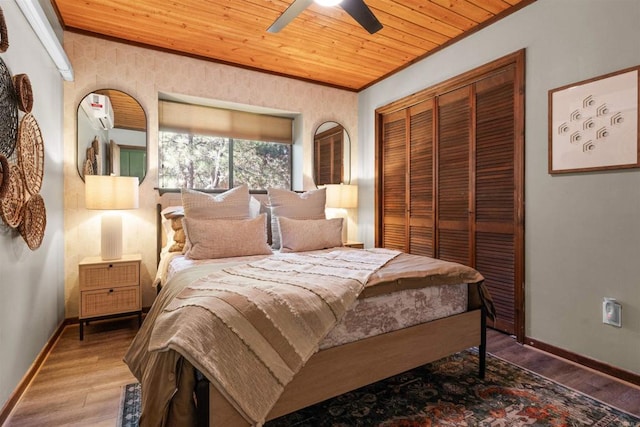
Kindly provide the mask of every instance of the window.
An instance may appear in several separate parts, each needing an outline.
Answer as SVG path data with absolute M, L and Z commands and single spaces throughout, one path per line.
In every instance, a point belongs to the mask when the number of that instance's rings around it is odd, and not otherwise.
M 292 118 L 281 117 L 160 100 L 159 105 L 159 188 L 172 189 L 185 187 L 202 190 L 228 189 L 246 183 L 251 190 L 263 190 L 271 187 L 291 189 L 292 153 Z
M 291 188 L 291 144 L 266 142 L 165 131 L 160 131 L 159 146 L 159 158 L 160 162 L 159 175 L 159 188 L 179 188 L 183 187 L 206 190 L 227 189 L 246 183 L 251 190 L 263 190 L 270 187 L 283 188 Z

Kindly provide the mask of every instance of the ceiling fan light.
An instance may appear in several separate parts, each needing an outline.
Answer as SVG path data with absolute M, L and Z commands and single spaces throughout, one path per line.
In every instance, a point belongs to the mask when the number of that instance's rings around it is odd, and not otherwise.
M 335 6 L 341 3 L 343 1 L 341 0 L 314 0 L 314 2 L 322 6 L 328 6 L 326 7 Z

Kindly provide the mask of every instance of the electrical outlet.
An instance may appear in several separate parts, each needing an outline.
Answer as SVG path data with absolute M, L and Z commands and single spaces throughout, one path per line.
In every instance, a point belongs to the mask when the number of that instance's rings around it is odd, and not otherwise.
M 622 309 L 621 305 L 613 298 L 609 298 L 605 297 L 602 304 L 602 313 L 603 323 L 611 325 L 617 327 L 621 327 L 622 319 L 621 321 Z

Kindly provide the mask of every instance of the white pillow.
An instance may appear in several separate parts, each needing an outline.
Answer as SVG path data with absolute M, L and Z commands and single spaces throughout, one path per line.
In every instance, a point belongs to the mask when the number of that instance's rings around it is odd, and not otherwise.
M 182 188 L 181 192 L 183 205 L 186 217 L 201 219 L 247 219 L 251 217 L 250 198 L 248 187 L 244 184 L 220 194 L 209 194 L 189 189 Z
M 250 218 L 255 218 L 260 214 L 261 206 L 261 202 L 254 197 L 252 195 L 250 198 L 249 210 L 250 212 Z
M 343 218 L 324 219 L 314 220 L 297 220 L 279 216 L 278 220 L 280 233 L 281 248 L 281 252 L 296 252 L 316 250 L 343 246 L 342 237 Z
M 271 230 L 273 243 L 272 246 L 275 250 L 280 248 L 280 234 L 278 226 L 278 218 L 283 217 L 295 219 L 325 219 L 326 188 L 323 188 L 309 191 L 302 193 L 298 193 L 287 190 L 270 188 L 268 191 L 269 202 L 271 211 Z
M 182 221 L 190 245 L 184 255 L 189 259 L 212 259 L 243 256 L 272 254 L 271 249 L 267 243 L 266 214 L 262 214 L 253 219 L 238 220 L 220 219 L 197 219 L 186 217 Z

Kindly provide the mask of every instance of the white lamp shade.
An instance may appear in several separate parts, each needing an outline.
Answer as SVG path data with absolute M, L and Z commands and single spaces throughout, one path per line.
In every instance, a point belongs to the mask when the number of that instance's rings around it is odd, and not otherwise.
M 356 208 L 358 204 L 358 188 L 356 185 L 340 184 L 329 184 L 325 186 L 326 188 L 326 208 L 338 208 L 349 209 Z
M 133 177 L 115 176 L 87 175 L 85 178 L 85 205 L 87 209 L 108 210 L 134 209 L 138 208 L 138 177 Z

